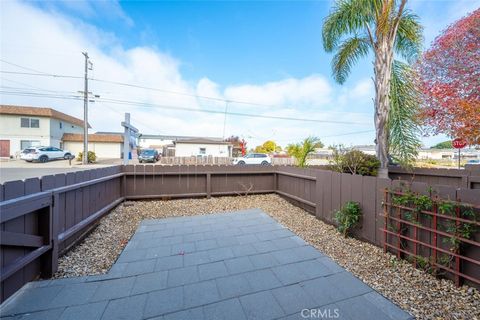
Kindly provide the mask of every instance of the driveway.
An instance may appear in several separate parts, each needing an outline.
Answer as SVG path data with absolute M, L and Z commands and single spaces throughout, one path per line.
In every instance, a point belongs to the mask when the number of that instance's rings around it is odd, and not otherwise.
M 228 213 L 143 221 L 111 270 L 104 275 L 32 282 L 1 306 L 1 316 L 6 317 L 24 317 L 28 319 L 191 319 L 327 319 L 412 319 L 409 315 L 347 271 L 260 210 L 256 209 Z

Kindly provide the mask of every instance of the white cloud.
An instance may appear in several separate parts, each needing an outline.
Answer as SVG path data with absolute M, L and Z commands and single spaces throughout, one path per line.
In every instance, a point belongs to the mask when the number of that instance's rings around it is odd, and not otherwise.
M 332 101 L 332 88 L 327 80 L 323 77 L 319 75 L 313 75 L 302 79 L 290 78 L 279 81 L 271 82 L 261 85 L 250 85 L 248 84 L 231 86 L 225 89 L 225 95 L 226 99 L 254 102 L 261 104 L 270 105 L 281 107 L 288 106 L 295 106 L 300 107 L 313 105 L 317 107 L 325 106 Z
M 233 103 L 229 104 L 229 111 L 268 116 L 275 116 L 370 123 L 370 125 L 347 125 L 227 116 L 226 135 L 234 134 L 246 137 L 252 147 L 266 139 L 276 138 L 281 145 L 299 140 L 309 135 L 324 136 L 371 128 L 372 119 L 369 115 L 335 112 L 330 111 L 347 111 L 343 107 L 355 102 L 368 100 L 371 89 L 370 80 L 362 80 L 350 88 L 335 89 L 325 76 L 316 74 L 302 78 L 288 78 L 257 85 L 248 84 L 220 85 L 206 76 L 195 83 L 190 82 L 179 72 L 182 62 L 170 55 L 151 47 L 124 48 L 116 36 L 79 20 L 50 10 L 43 10 L 24 3 L 10 1 L 2 2 L 1 19 L 1 59 L 21 65 L 52 73 L 83 76 L 83 51 L 87 50 L 94 64 L 92 78 L 135 84 L 161 90 L 148 90 L 94 81 L 90 81 L 90 90 L 104 99 L 126 100 L 140 102 L 145 106 L 125 105 L 98 101 L 90 106 L 90 119 L 94 131 L 120 131 L 124 112 L 130 112 L 134 123 L 144 133 L 217 136 L 222 136 L 224 114 L 216 114 L 180 111 L 155 107 L 154 105 L 184 107 L 200 110 L 215 110 L 223 112 L 225 107 L 223 102 L 192 97 L 197 95 L 252 102 L 274 107 Z M 2 74 L 1 85 L 36 90 L 31 87 L 74 94 L 83 89 L 83 80 Z M 83 117 L 83 102 L 79 100 L 48 99 L 37 97 L 26 97 L 3 94 L 1 103 L 49 106 L 77 117 Z M 347 140 L 362 143 L 372 140 L 363 136 L 348 136 Z M 1 63 L 2 70 L 25 71 L 7 64 Z

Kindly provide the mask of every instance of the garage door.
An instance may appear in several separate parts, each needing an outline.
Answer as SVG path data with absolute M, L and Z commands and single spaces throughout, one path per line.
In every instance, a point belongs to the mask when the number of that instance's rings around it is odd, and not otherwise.
M 0 157 L 9 157 L 10 155 L 10 141 L 8 140 L 0 140 Z

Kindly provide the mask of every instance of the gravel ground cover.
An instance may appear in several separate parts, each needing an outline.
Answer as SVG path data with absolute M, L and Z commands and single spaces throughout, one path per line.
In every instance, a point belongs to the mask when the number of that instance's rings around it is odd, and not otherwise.
M 149 201 L 127 202 L 120 205 L 100 221 L 99 226 L 83 241 L 65 255 L 59 259 L 59 271 L 55 274 L 56 278 L 90 275 L 106 273 L 113 264 L 137 228 L 140 221 L 146 219 L 205 214 L 253 208 L 260 208 L 286 227 L 297 234 L 376 290 L 419 319 L 480 319 L 480 292 L 467 286 L 456 288 L 452 281 L 440 280 L 415 268 L 409 263 L 397 260 L 392 254 L 385 254 L 383 250 L 370 244 L 352 238 L 344 239 L 333 226 L 324 223 L 300 208 L 294 206 L 276 194 L 203 199 L 189 199 L 162 201 Z

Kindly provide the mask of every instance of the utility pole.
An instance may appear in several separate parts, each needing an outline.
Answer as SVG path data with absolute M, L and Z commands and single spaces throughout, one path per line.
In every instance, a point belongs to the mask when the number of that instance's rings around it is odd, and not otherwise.
M 89 95 L 88 88 L 88 70 L 92 68 L 92 64 L 89 60 L 89 57 L 87 52 L 82 52 L 82 53 L 85 57 L 85 67 L 84 90 L 84 140 L 83 153 L 82 162 L 84 165 L 88 164 L 88 98 L 89 100 L 88 93 Z
M 138 129 L 131 125 L 130 122 L 130 113 L 125 113 L 125 121 L 120 124 L 124 127 L 124 135 L 123 140 L 124 138 L 123 151 L 123 161 L 124 165 L 128 165 L 129 158 L 130 152 L 130 138 L 131 134 L 137 135 L 138 133 Z

